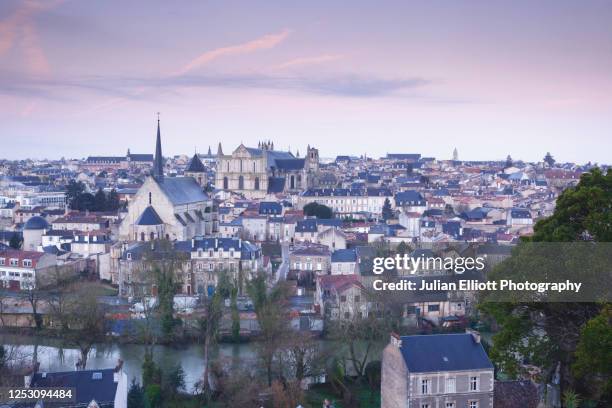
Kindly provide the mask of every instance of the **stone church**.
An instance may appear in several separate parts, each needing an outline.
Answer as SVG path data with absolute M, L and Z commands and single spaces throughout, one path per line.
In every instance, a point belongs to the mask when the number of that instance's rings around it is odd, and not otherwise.
M 274 150 L 274 144 L 270 142 L 260 142 L 257 148 L 246 147 L 242 144 L 231 153 L 227 155 L 223 153 L 221 144 L 219 144 L 217 156 L 217 164 L 215 184 L 218 189 L 229 190 L 244 194 L 247 198 L 261 198 L 269 194 L 293 192 L 299 192 L 314 186 L 319 173 L 319 154 L 317 149 L 308 146 L 306 156 L 302 158 L 296 157 L 290 152 Z
M 213 201 L 203 190 L 199 182 L 193 177 L 164 177 L 163 162 L 159 119 L 158 118 L 156 148 L 152 175 L 148 177 L 138 191 L 128 207 L 128 213 L 119 227 L 119 235 L 121 240 L 136 241 L 146 241 L 164 238 L 171 240 L 190 240 L 195 236 L 210 235 L 214 230 L 216 221 L 213 212 Z

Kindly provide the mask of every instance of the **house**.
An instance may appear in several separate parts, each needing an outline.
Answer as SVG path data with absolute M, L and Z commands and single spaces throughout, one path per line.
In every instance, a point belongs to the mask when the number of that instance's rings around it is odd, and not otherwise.
M 44 403 L 44 407 L 81 408 L 127 408 L 128 381 L 127 376 L 122 367 L 123 363 L 121 359 L 115 369 L 84 370 L 65 372 L 39 372 L 25 378 L 25 387 L 34 389 L 41 388 L 58 388 L 71 389 L 74 394 L 71 401 L 63 402 L 57 404 L 53 402 Z
M 318 275 L 327 275 L 330 269 L 331 257 L 330 251 L 327 246 L 313 243 L 305 243 L 296 246 L 289 256 L 289 270 L 301 276 Z
M 381 408 L 440 408 L 492 408 L 494 395 L 494 368 L 481 343 L 479 333 L 472 331 L 468 333 L 402 336 L 392 333 L 390 342 L 383 351 L 382 364 L 381 397 Z
M 358 274 L 357 253 L 355 249 L 337 249 L 332 253 L 331 258 L 331 275 L 343 275 Z
M 425 199 L 422 194 L 416 191 L 412 190 L 408 190 L 406 191 L 398 192 L 395 196 L 395 206 L 398 208 L 403 208 L 407 212 L 414 212 L 423 213 L 427 208 L 427 204 Z
M 533 225 L 533 220 L 530 212 L 528 209 L 520 208 L 513 208 L 508 211 L 506 224 L 509 226 L 526 226 Z
M 351 275 L 332 275 L 318 276 L 316 279 L 315 304 L 322 316 L 332 320 L 349 320 L 357 318 L 367 318 L 370 310 L 370 303 L 367 298 L 367 294 L 364 285 L 360 282 L 359 275 L 353 274 Z

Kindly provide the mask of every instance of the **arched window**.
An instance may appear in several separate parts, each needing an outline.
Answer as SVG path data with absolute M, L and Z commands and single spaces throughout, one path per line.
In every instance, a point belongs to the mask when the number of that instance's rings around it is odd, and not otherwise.
M 242 174 L 243 170 L 243 163 L 242 158 L 239 163 L 240 163 L 240 171 Z
M 156 233 L 152 232 L 150 234 L 150 240 L 154 240 L 155 238 L 155 234 Z
M 145 241 L 145 233 L 143 232 L 141 232 L 141 241 Z
M 170 235 L 168 234 L 166 234 L 166 240 L 170 240 Z
M 295 189 L 295 176 L 293 175 L 291 175 L 290 180 L 290 187 L 291 189 Z
M 238 184 L 239 184 L 238 188 L 239 190 L 243 190 L 244 188 L 244 178 L 241 174 L 241 176 L 239 176 Z
M 254 184 L 254 188 L 255 190 L 259 190 L 260 188 L 260 184 L 259 177 L 256 177 L 255 180 Z
M 152 194 L 153 193 L 149 192 L 149 205 L 153 204 L 152 203 Z
M 226 190 L 228 189 L 228 177 L 224 177 L 223 180 L 223 189 Z

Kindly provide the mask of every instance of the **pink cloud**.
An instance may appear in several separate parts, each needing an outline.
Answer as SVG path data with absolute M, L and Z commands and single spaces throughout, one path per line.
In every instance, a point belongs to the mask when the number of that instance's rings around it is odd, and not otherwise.
M 338 54 L 325 54 L 317 56 L 297 58 L 287 61 L 281 64 L 276 67 L 278 69 L 284 69 L 307 65 L 314 65 L 328 62 L 338 60 L 345 56 Z
M 236 45 L 218 48 L 201 54 L 179 70 L 175 75 L 182 75 L 188 72 L 203 66 L 217 59 L 222 57 L 238 55 L 251 53 L 255 51 L 273 48 L 284 41 L 290 35 L 290 30 L 286 29 L 278 33 L 265 35 L 257 39 Z

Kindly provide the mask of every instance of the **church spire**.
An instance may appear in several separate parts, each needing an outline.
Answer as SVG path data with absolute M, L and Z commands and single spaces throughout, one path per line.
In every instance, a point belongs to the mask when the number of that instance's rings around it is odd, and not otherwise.
M 153 175 L 154 178 L 159 181 L 163 181 L 164 174 L 163 169 L 163 160 L 161 144 L 160 124 L 159 111 L 157 114 L 158 118 L 157 131 L 156 147 L 154 160 Z

